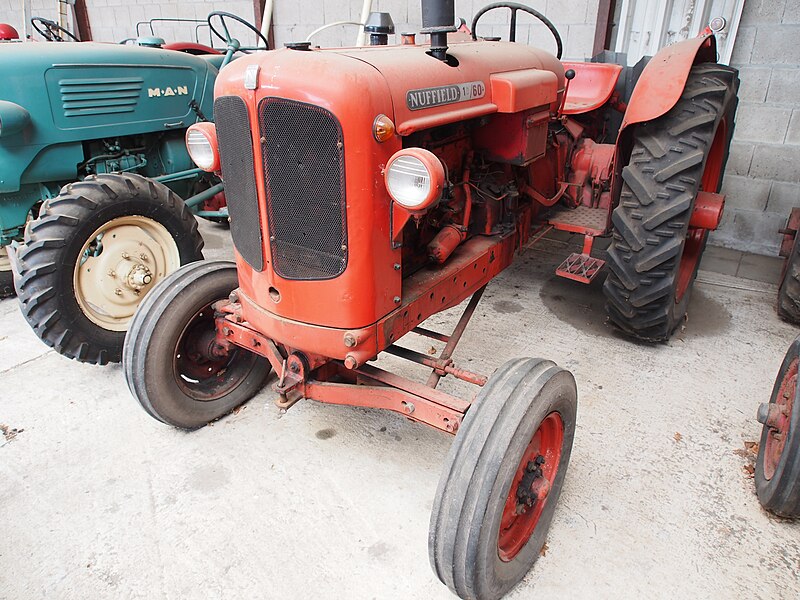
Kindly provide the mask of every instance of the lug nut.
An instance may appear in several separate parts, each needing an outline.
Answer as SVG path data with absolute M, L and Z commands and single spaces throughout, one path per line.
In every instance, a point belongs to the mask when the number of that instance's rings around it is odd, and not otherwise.
M 116 288 L 114 293 L 118 296 L 121 296 L 122 294 L 122 290 L 120 288 Z
M 123 259 L 127 259 L 129 258 L 129 254 L 127 252 L 123 252 L 121 256 L 122 256 Z
M 142 261 L 146 261 L 148 260 L 148 256 L 144 253 L 140 253 L 139 256 L 139 257 Z

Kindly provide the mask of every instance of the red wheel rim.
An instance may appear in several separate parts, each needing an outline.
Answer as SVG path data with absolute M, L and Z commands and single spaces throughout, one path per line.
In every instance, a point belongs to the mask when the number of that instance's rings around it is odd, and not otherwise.
M 563 421 L 559 413 L 553 412 L 546 416 L 537 429 L 524 452 L 514 476 L 504 508 L 500 526 L 498 541 L 498 552 L 500 559 L 506 562 L 512 561 L 527 543 L 535 530 L 545 506 L 559 467 L 564 433 Z
M 774 475 L 781 458 L 789 434 L 790 424 L 796 390 L 798 374 L 798 358 L 794 358 L 782 379 L 775 402 L 770 404 L 770 416 L 766 425 L 768 429 L 763 452 L 763 471 L 765 479 L 770 480 Z
M 183 392 L 197 401 L 211 401 L 219 399 L 229 394 L 245 380 L 258 356 L 240 348 L 225 349 L 216 345 L 215 314 L 212 302 L 200 309 L 189 321 L 178 339 L 173 355 L 173 373 L 176 383 Z
M 680 261 L 678 273 L 675 302 L 679 303 L 688 289 L 695 275 L 708 233 L 706 229 L 690 227 L 687 232 L 684 248 Z M 719 192 L 728 137 L 727 120 L 723 119 L 718 126 L 707 157 L 700 185 L 700 191 Z

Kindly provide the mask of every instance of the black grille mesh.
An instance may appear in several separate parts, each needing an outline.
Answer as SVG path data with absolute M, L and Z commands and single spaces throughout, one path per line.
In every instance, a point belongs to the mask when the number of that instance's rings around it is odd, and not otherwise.
M 347 238 L 343 136 L 339 122 L 329 111 L 313 105 L 269 96 L 260 103 L 259 110 L 271 252 L 274 272 L 287 279 L 328 279 L 341 275 L 347 263 Z
M 247 108 L 243 100 L 236 96 L 221 96 L 214 103 L 214 118 L 217 128 L 218 142 L 227 203 L 230 217 L 232 239 L 240 255 L 257 271 L 263 270 L 263 246 L 259 218 L 259 210 L 255 174 L 252 140 Z

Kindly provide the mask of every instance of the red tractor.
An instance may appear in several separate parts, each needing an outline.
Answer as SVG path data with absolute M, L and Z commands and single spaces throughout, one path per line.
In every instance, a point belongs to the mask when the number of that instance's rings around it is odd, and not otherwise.
M 188 429 L 199 428 L 253 397 L 274 369 L 279 407 L 288 408 L 301 399 L 387 409 L 455 435 L 434 502 L 428 547 L 436 576 L 462 598 L 498 598 L 519 582 L 540 554 L 564 479 L 575 433 L 577 394 L 573 375 L 548 360 L 526 358 L 507 361 L 490 378 L 455 365 L 451 357 L 487 284 L 513 262 L 516 252 L 553 228 L 585 235 L 584 249 L 559 266 L 559 274 L 588 283 L 604 264 L 590 255 L 595 237 L 612 236 L 606 290 L 610 320 L 623 331 L 645 340 L 666 340 L 682 320 L 708 233 L 719 224 L 724 199 L 718 194 L 734 123 L 738 81 L 736 70 L 716 63 L 715 38 L 704 36 L 668 47 L 648 62 L 629 97 L 621 86 L 621 65 L 561 62 L 559 33 L 543 15 L 519 3 L 498 3 L 481 10 L 472 22 L 472 37 L 456 33 L 453 0 L 421 2 L 426 45 L 404 35 L 402 45 L 320 50 L 304 43 L 238 60 L 221 72 L 215 87 L 214 123 L 194 124 L 187 134 L 196 162 L 224 176 L 237 262 L 201 262 L 178 269 L 144 299 L 127 334 L 123 360 L 128 387 L 149 414 L 166 424 Z M 489 9 L 511 8 L 511 42 L 518 10 L 539 18 L 556 37 L 559 57 L 529 46 L 476 37 L 477 20 Z M 382 351 L 431 368 L 427 383 L 416 382 L 370 364 Z M 430 316 L 470 299 L 454 331 L 449 336 L 421 325 Z M 472 402 L 436 389 L 439 379 L 448 375 L 481 387 Z M 446 343 L 438 357 L 419 353 L 397 344 L 409 332 Z

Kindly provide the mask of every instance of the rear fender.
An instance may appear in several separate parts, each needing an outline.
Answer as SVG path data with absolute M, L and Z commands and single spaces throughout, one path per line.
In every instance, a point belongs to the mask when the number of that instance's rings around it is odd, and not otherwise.
M 634 89 L 627 107 L 620 132 L 620 137 L 627 126 L 652 120 L 666 114 L 678 101 L 682 93 L 692 66 L 699 63 L 716 61 L 717 56 L 715 39 L 712 34 L 686 40 L 666 47 L 656 54 L 645 67 Z
M 662 116 L 671 110 L 681 97 L 691 69 L 696 64 L 717 61 L 716 42 L 713 35 L 701 35 L 663 48 L 648 62 L 641 74 L 632 93 L 618 134 L 616 143 L 614 176 L 612 182 L 612 208 L 616 206 L 621 190 L 622 184 L 621 171 L 628 162 L 632 148 L 632 134 L 636 124 L 647 122 Z

